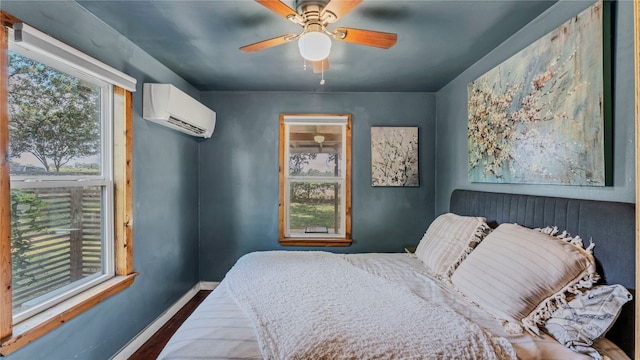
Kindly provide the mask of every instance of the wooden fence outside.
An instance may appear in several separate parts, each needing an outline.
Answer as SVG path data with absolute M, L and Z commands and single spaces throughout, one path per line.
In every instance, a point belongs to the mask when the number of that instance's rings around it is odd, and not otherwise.
M 26 253 L 27 265 L 20 268 L 16 264 L 12 267 L 13 287 L 13 304 L 14 312 L 29 306 L 31 300 L 102 270 L 102 251 L 101 236 L 102 230 L 101 189 L 97 187 L 85 188 L 71 188 L 22 189 L 18 191 L 34 193 L 46 204 L 36 222 L 41 231 L 33 231 L 27 227 L 21 229 L 29 240 L 30 248 Z M 17 213 L 20 226 L 34 227 L 21 221 L 21 215 Z

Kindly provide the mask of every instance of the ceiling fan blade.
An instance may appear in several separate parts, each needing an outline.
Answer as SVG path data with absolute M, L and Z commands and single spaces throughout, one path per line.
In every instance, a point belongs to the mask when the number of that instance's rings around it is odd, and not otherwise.
M 329 62 L 327 57 L 326 59 L 319 61 L 314 61 L 313 64 L 313 72 L 316 73 L 321 73 L 324 71 L 326 72 L 329 68 Z
M 335 20 L 331 21 L 332 22 L 342 17 L 363 1 L 364 0 L 332 0 L 323 8 L 321 16 L 322 17 L 327 13 L 331 13 L 335 16 Z
M 393 33 L 379 32 L 375 31 L 350 28 L 342 28 L 335 29 L 334 34 L 334 38 L 339 40 L 364 45 L 387 49 L 396 44 L 397 40 L 397 34 Z
M 285 4 L 278 0 L 257 0 L 255 1 L 266 7 L 272 11 L 283 17 L 287 19 L 291 16 L 298 16 L 297 12 Z
M 296 38 L 296 34 L 288 34 L 285 35 L 266 40 L 258 42 L 248 45 L 241 47 L 240 50 L 245 53 L 251 53 L 284 44 Z

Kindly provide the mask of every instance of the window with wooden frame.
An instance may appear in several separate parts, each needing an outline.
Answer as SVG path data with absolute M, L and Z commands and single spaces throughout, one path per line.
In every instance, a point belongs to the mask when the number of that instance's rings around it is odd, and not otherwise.
M 0 354 L 7 355 L 130 285 L 136 275 L 133 271 L 131 153 L 132 100 L 131 91 L 135 91 L 136 80 L 19 21 L 8 14 L 2 13 L 0 72 L 0 257 Z
M 280 156 L 279 179 L 280 196 L 279 207 L 279 241 L 281 245 L 296 246 L 347 246 L 351 244 L 351 114 L 280 114 Z

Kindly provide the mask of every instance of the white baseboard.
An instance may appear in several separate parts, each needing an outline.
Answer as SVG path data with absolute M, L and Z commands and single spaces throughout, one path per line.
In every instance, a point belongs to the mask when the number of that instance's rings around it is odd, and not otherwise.
M 184 295 L 170 307 L 166 310 L 144 329 L 131 340 L 114 355 L 109 359 L 113 360 L 126 360 L 132 355 L 178 312 L 182 308 L 201 290 L 213 290 L 220 282 L 200 282 L 195 285 Z
M 200 290 L 214 290 L 219 284 L 219 282 L 208 282 L 202 281 L 198 284 L 200 285 Z

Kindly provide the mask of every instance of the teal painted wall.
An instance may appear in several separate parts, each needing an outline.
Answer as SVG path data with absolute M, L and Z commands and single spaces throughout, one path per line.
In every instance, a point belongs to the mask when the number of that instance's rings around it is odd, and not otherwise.
M 352 234 L 354 242 L 350 247 L 319 249 L 338 252 L 400 252 L 404 246 L 417 244 L 433 216 L 434 203 L 435 137 L 435 95 L 423 93 L 296 93 L 262 92 L 232 93 L 226 92 L 202 92 L 201 101 L 216 111 L 219 120 L 212 139 L 201 143 L 200 150 L 200 271 L 202 281 L 220 281 L 226 272 L 240 256 L 252 251 L 262 250 L 285 249 L 278 244 L 278 171 L 279 113 L 352 113 Z M 420 187 L 411 188 L 371 187 L 371 163 L 370 126 L 417 126 L 419 130 Z
M 437 133 L 436 206 L 435 213 L 439 214 L 447 211 L 451 191 L 457 188 L 501 192 L 556 196 L 628 202 L 635 203 L 634 106 L 633 28 L 632 1 L 614 2 L 614 59 L 613 63 L 614 111 L 613 123 L 614 185 L 610 187 L 551 186 L 547 185 L 469 183 L 467 175 L 467 84 L 552 30 L 591 5 L 592 1 L 560 1 L 464 72 L 438 92 L 436 96 L 437 116 Z
M 39 359 L 45 354 L 48 359 L 105 359 L 113 354 L 178 299 L 199 280 L 218 281 L 239 256 L 251 251 L 281 249 L 277 242 L 278 150 L 278 115 L 282 112 L 352 113 L 353 117 L 353 246 L 330 250 L 343 252 L 402 251 L 402 246 L 416 244 L 434 216 L 447 210 L 449 194 L 455 188 L 577 197 L 634 202 L 633 50 L 631 1 L 617 2 L 615 55 L 614 186 L 605 188 L 553 186 L 469 184 L 466 171 L 466 84 L 588 6 L 591 2 L 561 1 L 467 70 L 436 94 L 416 93 L 199 93 L 186 82 L 73 2 L 67 1 L 3 1 L 1 8 L 79 49 L 135 77 L 139 83 L 134 99 L 134 268 L 141 274 L 130 288 L 67 323 L 5 359 Z M 217 110 L 219 121 L 213 138 L 203 142 L 145 121 L 141 118 L 142 82 L 170 82 Z M 370 126 L 418 126 L 420 141 L 420 188 L 372 188 L 370 184 Z
M 4 359 L 107 359 L 116 352 L 198 282 L 198 211 L 198 141 L 193 138 L 154 124 L 142 119 L 142 83 L 147 82 L 170 82 L 197 97 L 198 91 L 120 35 L 96 20 L 94 16 L 72 1 L 3 1 L 2 9 L 43 31 L 136 78 L 138 82 L 137 91 L 134 95 L 133 142 L 134 242 L 134 270 L 140 273 L 131 287 L 96 306 Z

